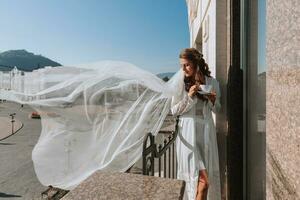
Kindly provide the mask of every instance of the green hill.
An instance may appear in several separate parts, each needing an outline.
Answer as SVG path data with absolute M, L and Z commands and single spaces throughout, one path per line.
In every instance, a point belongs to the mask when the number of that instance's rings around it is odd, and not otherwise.
M 167 73 L 162 73 L 156 74 L 158 77 L 162 79 L 166 77 L 169 79 L 176 73 L 174 72 L 165 72 Z
M 11 50 L 0 53 L 0 71 L 6 71 L 10 70 L 15 66 L 19 69 L 25 71 L 31 71 L 35 69 L 42 68 L 46 66 L 53 66 L 53 67 L 57 66 L 61 66 L 61 64 L 52 60 L 41 55 L 36 55 L 32 53 L 25 50 Z

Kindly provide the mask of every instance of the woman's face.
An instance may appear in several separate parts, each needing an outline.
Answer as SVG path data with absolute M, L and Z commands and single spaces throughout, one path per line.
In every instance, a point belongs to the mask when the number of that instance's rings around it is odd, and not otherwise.
M 184 74 L 186 77 L 190 77 L 194 75 L 195 73 L 195 69 L 192 62 L 186 59 L 182 58 L 180 58 L 180 64 L 184 72 Z

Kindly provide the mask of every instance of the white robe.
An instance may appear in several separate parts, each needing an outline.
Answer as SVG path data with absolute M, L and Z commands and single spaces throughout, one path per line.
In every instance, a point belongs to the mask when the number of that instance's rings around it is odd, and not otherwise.
M 184 199 L 193 200 L 196 198 L 199 170 L 207 169 L 209 183 L 208 196 L 208 200 L 217 200 L 221 199 L 219 165 L 218 151 L 215 126 L 212 113 L 211 111 L 215 112 L 220 109 L 220 91 L 218 81 L 215 79 L 210 77 L 206 77 L 206 85 L 212 85 L 212 89 L 217 93 L 214 106 L 210 101 L 206 102 L 199 99 L 195 96 L 191 98 L 186 91 L 184 91 L 183 98 L 179 101 L 172 100 L 171 110 L 173 115 L 180 115 L 178 127 L 179 131 L 176 143 L 176 147 L 178 166 L 177 178 L 185 181 L 186 185 L 184 195 Z

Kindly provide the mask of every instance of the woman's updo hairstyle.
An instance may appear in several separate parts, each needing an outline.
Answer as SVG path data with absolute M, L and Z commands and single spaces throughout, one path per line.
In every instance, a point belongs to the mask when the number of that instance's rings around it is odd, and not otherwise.
M 186 59 L 193 63 L 193 66 L 199 69 L 197 70 L 199 71 L 204 75 L 210 77 L 211 77 L 211 73 L 208 66 L 203 57 L 203 54 L 198 51 L 197 49 L 193 48 L 184 48 L 180 53 L 179 58 Z
M 191 86 L 195 84 L 201 85 L 199 84 L 205 84 L 205 76 L 210 77 L 211 77 L 211 73 L 208 66 L 203 57 L 203 54 L 198 51 L 197 49 L 193 48 L 184 48 L 180 53 L 179 58 L 184 59 L 185 59 L 191 62 L 195 68 L 196 72 L 195 77 L 185 77 L 184 81 L 185 83 L 185 90 L 188 92 Z M 203 97 L 204 96 L 198 93 L 197 92 L 197 97 L 203 100 L 207 100 L 207 99 Z

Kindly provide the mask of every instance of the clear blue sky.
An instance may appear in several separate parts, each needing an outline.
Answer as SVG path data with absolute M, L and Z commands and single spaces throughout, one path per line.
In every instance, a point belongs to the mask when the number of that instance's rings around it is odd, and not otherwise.
M 258 74 L 266 71 L 266 30 L 266 0 L 260 0 L 258 6 Z
M 174 71 L 178 71 L 178 54 L 181 49 L 189 46 L 189 36 L 187 14 L 187 10 L 185 0 L 25 0 L 0 0 L 0 51 L 4 51 L 14 49 L 25 49 L 36 54 L 40 54 L 54 60 L 66 65 L 81 63 L 93 62 L 106 59 L 127 61 L 135 64 L 154 73 Z

